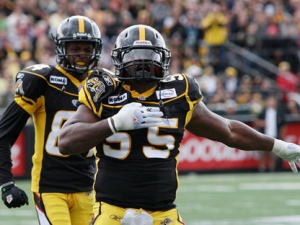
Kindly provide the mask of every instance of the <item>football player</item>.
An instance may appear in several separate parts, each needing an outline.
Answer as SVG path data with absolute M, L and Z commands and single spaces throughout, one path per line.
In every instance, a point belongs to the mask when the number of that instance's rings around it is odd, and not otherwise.
M 153 28 L 143 25 L 134 25 L 121 32 L 117 38 L 112 54 L 112 58 L 115 66 L 115 77 L 109 75 L 101 76 L 95 73 L 91 75 L 79 93 L 80 105 L 76 112 L 64 125 L 60 134 L 59 149 L 62 154 L 77 154 L 96 146 L 97 164 L 97 171 L 95 184 L 96 198 L 94 209 L 95 216 L 94 225 L 108 224 L 113 225 L 160 225 L 165 224 L 180 225 L 184 223 L 176 208 L 174 203 L 176 196 L 176 191 L 179 186 L 177 168 L 180 143 L 186 129 L 195 135 L 218 141 L 232 147 L 244 150 L 253 150 L 272 151 L 290 162 L 293 171 L 297 171 L 295 161 L 299 164 L 300 152 L 300 146 L 275 139 L 260 133 L 239 121 L 226 119 L 210 111 L 201 101 L 203 97 L 196 81 L 191 77 L 184 74 L 176 74 L 168 75 L 171 53 L 166 47 L 163 37 Z
M 88 224 L 92 221 L 94 198 L 93 187 L 95 168 L 95 161 L 93 149 L 84 149 L 79 155 L 62 155 L 59 151 L 57 143 L 60 130 L 63 124 L 76 110 L 78 106 L 78 92 L 93 69 L 100 75 L 109 72 L 98 67 L 100 61 L 102 46 L 101 33 L 95 22 L 84 16 L 77 15 L 65 19 L 58 28 L 56 35 L 52 36 L 55 44 L 57 59 L 57 65 L 36 64 L 23 69 L 16 76 L 16 91 L 14 100 L 8 107 L 4 114 L 0 123 L 0 182 L 2 193 L 2 199 L 8 208 L 20 207 L 28 202 L 27 194 L 15 184 L 12 172 L 12 163 L 10 150 L 31 115 L 35 129 L 35 150 L 32 158 L 33 166 L 31 173 L 32 180 L 31 185 L 35 207 L 40 225 L 79 225 Z

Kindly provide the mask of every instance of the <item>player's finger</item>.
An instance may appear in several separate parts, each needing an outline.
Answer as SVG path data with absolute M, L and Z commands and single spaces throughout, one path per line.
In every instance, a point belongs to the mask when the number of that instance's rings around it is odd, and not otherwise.
M 160 108 L 158 107 L 144 107 L 146 108 L 148 112 L 159 112 L 160 110 Z
M 298 167 L 299 166 L 300 168 L 300 158 L 296 159 L 295 161 Z
M 291 170 L 295 173 L 299 172 L 298 171 L 294 161 L 290 161 L 287 163 L 289 163 Z
M 148 112 L 148 117 L 162 117 L 163 115 L 164 114 L 160 111 L 158 112 Z

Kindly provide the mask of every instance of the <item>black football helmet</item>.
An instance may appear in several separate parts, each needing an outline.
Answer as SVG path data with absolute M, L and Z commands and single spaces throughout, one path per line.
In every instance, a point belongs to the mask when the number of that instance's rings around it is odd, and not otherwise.
M 112 59 L 115 66 L 115 75 L 121 80 L 130 80 L 134 79 L 142 81 L 159 80 L 163 79 L 169 72 L 169 67 L 171 55 L 170 51 L 166 47 L 165 41 L 160 33 L 151 27 L 146 25 L 133 25 L 121 32 L 117 38 L 114 48 L 111 53 Z
M 57 63 L 61 64 L 64 69 L 70 72 L 80 75 L 97 66 L 99 61 L 101 57 L 102 45 L 101 34 L 99 29 L 95 22 L 88 18 L 84 16 L 77 15 L 69 17 L 62 22 L 58 27 L 56 36 L 52 36 L 55 43 L 57 58 Z M 68 55 L 66 51 L 66 47 L 69 42 L 89 42 L 93 43 L 94 47 L 94 52 L 90 55 L 90 60 L 87 66 L 84 68 L 77 67 L 76 65 L 71 63 L 68 57 L 73 57 L 76 55 Z

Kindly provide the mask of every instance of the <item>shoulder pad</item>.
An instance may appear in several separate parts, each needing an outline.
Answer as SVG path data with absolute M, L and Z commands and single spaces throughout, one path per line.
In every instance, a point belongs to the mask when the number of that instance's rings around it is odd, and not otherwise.
M 114 76 L 114 73 L 111 71 L 105 68 L 102 68 L 99 67 L 95 68 L 91 71 L 94 72 L 96 71 L 99 75 L 102 75 L 103 73 L 107 74 L 111 76 Z
M 45 64 L 36 64 L 29 66 L 19 71 L 16 76 L 16 80 L 20 79 L 25 78 L 26 75 L 36 75 L 38 76 L 33 76 L 34 77 L 38 78 L 39 77 L 44 77 L 44 78 L 51 74 L 51 71 L 53 71 L 54 66 L 49 65 Z M 31 80 L 32 76 L 28 76 L 30 77 Z
M 114 73 L 111 71 L 105 68 L 103 68 L 103 71 L 107 73 L 112 76 L 114 76 Z
M 24 71 L 32 72 L 36 73 L 43 74 L 46 72 L 47 72 L 52 69 L 53 66 L 46 64 L 36 64 L 29 66 L 21 70 Z
M 184 80 L 185 75 L 183 74 L 171 74 L 173 75 L 169 75 L 165 77 L 164 78 L 162 81 L 163 82 L 168 82 L 178 80 Z

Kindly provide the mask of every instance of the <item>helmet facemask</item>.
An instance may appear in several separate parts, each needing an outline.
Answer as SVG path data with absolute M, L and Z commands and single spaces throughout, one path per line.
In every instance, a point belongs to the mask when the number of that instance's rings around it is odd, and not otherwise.
M 134 46 L 117 49 L 112 50 L 112 58 L 114 63 L 116 67 L 116 73 L 120 80 L 129 80 L 148 81 L 158 81 L 164 78 L 168 73 L 168 69 L 170 58 L 170 52 L 166 49 L 154 46 L 143 45 L 141 46 Z
M 101 50 L 99 49 L 101 49 L 98 43 L 91 42 L 93 45 L 93 53 L 91 54 L 68 54 L 67 51 L 67 45 L 72 41 L 60 41 L 60 45 L 57 45 L 57 62 L 62 65 L 62 66 L 66 71 L 80 75 L 84 74 L 85 73 L 91 69 L 97 66 L 98 66 L 100 58 Z M 79 57 L 77 56 L 86 57 L 90 60 L 81 65 L 76 63 L 75 61 L 75 57 Z M 82 42 L 86 42 L 83 40 L 81 41 L 73 41 L 78 43 Z

